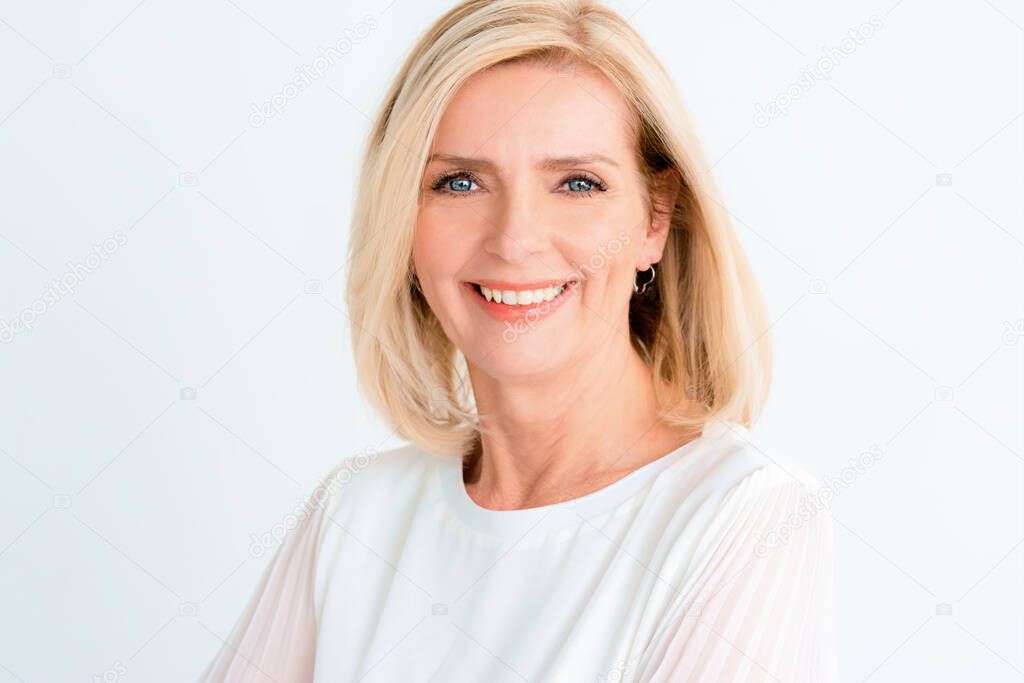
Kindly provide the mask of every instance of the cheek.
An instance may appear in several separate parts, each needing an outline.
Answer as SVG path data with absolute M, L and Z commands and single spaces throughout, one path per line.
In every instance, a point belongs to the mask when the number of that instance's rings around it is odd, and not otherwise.
M 443 270 L 445 264 L 451 256 L 453 241 L 449 235 L 450 227 L 438 216 L 433 213 L 429 213 L 421 216 L 416 225 L 413 242 L 413 259 L 418 273 L 425 275 L 433 275 L 439 270 Z
M 610 291 L 622 290 L 633 276 L 638 233 L 634 216 L 625 212 L 616 212 L 616 214 L 600 216 L 586 226 L 586 231 L 575 232 L 565 244 L 565 253 L 570 254 L 574 265 L 583 276 L 593 292 L 603 297 Z
M 417 222 L 413 238 L 412 259 L 414 268 L 428 302 L 440 318 L 445 316 L 443 311 L 456 303 L 459 279 L 471 257 L 473 247 L 472 240 L 466 238 L 466 232 L 458 223 L 456 217 L 445 217 L 442 212 L 422 213 Z
M 479 224 L 481 219 L 479 214 L 468 208 L 448 206 L 441 202 L 428 203 L 421 207 L 417 218 L 414 236 L 414 245 L 425 254 L 444 257 L 448 253 L 465 253 L 468 245 L 472 246 L 481 230 Z

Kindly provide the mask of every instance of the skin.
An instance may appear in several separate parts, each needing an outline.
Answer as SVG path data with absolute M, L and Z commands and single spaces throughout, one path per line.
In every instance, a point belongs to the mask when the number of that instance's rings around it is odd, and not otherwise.
M 668 216 L 652 216 L 647 209 L 648 192 L 637 164 L 634 140 L 628 129 L 629 106 L 614 85 L 598 72 L 578 66 L 569 76 L 544 64 L 505 64 L 473 75 L 458 91 L 444 113 L 432 144 L 432 158 L 423 175 L 412 263 L 426 298 L 451 341 L 464 353 L 483 426 L 482 452 L 465 479 L 467 493 L 479 506 L 497 510 L 530 508 L 576 498 L 604 487 L 693 439 L 697 432 L 670 427 L 658 419 L 652 374 L 629 342 L 628 309 L 635 273 L 660 260 L 669 230 Z M 581 286 L 560 307 L 510 338 L 506 324 L 489 317 L 463 283 L 487 279 L 526 283 L 575 276 L 583 275 Z M 553 168 L 538 167 L 540 158 L 597 155 L 611 159 Z M 679 187 L 670 181 L 655 199 L 672 203 Z M 490 160 L 490 167 L 451 161 L 449 156 Z M 446 172 L 466 173 L 438 181 Z

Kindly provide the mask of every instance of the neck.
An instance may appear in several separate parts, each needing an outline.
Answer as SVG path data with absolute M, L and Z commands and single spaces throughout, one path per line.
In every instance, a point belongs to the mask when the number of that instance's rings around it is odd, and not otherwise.
M 652 373 L 624 335 L 616 334 L 595 353 L 576 366 L 559 370 L 558 377 L 531 377 L 518 382 L 488 377 L 469 366 L 482 428 L 478 450 L 468 456 L 464 475 L 467 493 L 481 506 L 493 509 L 516 509 L 540 506 L 578 497 L 603 487 L 694 438 L 697 432 L 670 427 L 659 418 Z

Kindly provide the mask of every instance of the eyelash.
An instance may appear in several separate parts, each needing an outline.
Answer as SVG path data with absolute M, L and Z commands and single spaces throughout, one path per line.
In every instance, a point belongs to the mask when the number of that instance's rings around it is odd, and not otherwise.
M 465 178 L 479 185 L 479 179 L 469 171 L 452 171 L 444 174 L 436 180 L 432 187 L 433 191 L 453 195 L 468 195 L 472 192 L 457 192 L 450 190 L 445 187 L 451 180 L 458 178 Z M 562 184 L 577 180 L 582 180 L 592 185 L 594 189 L 580 192 L 569 192 L 565 193 L 576 199 L 590 197 L 596 192 L 607 192 L 607 186 L 601 181 L 592 175 L 584 173 L 577 173 L 564 179 Z

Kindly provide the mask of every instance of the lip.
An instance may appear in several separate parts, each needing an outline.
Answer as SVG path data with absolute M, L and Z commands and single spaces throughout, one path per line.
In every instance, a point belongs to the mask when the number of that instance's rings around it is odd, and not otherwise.
M 549 316 L 577 292 L 580 285 L 579 280 L 570 279 L 565 289 L 551 301 L 545 301 L 528 305 L 509 305 L 487 300 L 477 289 L 475 285 L 479 284 L 492 289 L 541 289 L 552 286 L 559 286 L 567 281 L 548 281 L 525 284 L 517 284 L 500 281 L 487 280 L 462 283 L 467 294 L 474 299 L 489 316 L 500 322 L 515 322 L 527 319 L 531 323 Z
M 543 289 L 554 286 L 559 286 L 567 282 L 573 282 L 575 278 L 556 280 L 552 279 L 543 281 L 517 283 L 509 281 L 495 280 L 477 280 L 471 281 L 471 284 L 481 285 L 490 289 L 509 290 L 517 291 Z

